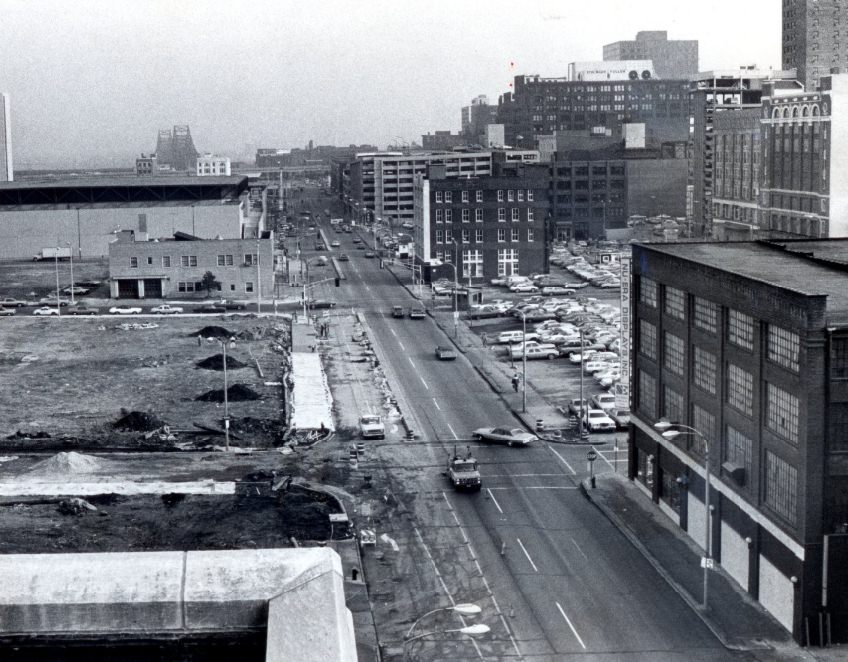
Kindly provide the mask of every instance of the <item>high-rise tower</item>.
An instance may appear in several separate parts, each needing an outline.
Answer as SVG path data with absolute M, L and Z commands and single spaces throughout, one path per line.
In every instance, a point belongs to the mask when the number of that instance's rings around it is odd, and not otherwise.
M 848 29 L 848 0 L 783 0 L 782 57 L 783 69 L 796 68 L 798 80 L 803 82 L 807 91 L 815 91 L 819 86 L 820 78 L 831 73 L 843 73 L 848 71 L 848 42 L 845 38 L 845 34 Z
M 13 172 L 10 113 L 9 99 L 8 95 L 4 93 L 0 93 L 0 181 L 13 181 Z

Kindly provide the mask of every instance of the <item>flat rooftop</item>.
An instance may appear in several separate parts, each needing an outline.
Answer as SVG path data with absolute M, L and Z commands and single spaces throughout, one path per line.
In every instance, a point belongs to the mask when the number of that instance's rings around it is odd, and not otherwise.
M 848 239 L 827 239 L 823 240 L 698 243 L 638 244 L 641 248 L 695 262 L 806 296 L 826 296 L 828 312 L 848 311 Z
M 243 176 L 203 176 L 169 175 L 143 176 L 130 175 L 124 176 L 106 175 L 108 176 L 93 176 L 34 179 L 8 182 L 0 182 L 0 190 L 22 190 L 68 188 L 145 187 L 226 186 L 237 186 L 247 177 Z

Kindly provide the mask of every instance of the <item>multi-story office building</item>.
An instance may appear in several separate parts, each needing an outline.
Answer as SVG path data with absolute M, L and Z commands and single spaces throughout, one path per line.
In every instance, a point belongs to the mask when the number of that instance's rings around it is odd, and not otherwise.
M 4 93 L 0 93 L 0 182 L 5 181 L 13 181 L 14 175 L 12 156 L 11 125 L 9 96 Z
M 463 281 L 478 284 L 496 277 L 547 271 L 548 167 L 541 165 L 502 163 L 496 163 L 493 175 L 462 178 L 448 177 L 445 165 L 429 165 L 424 173 L 415 176 L 413 235 L 416 262 L 421 265 L 425 279 L 454 276 L 452 267 L 442 266 L 448 264 L 457 266 L 457 278 Z
M 148 155 L 143 154 L 135 160 L 135 174 L 139 176 L 150 176 L 159 174 L 158 160 L 155 154 Z
M 848 391 L 848 240 L 789 241 L 634 245 L 633 252 L 633 309 L 632 401 L 629 477 L 699 544 L 705 545 L 709 525 L 711 541 L 709 555 L 802 643 L 819 643 L 819 632 L 831 633 L 835 641 L 848 641 Z M 664 437 L 654 426 L 661 418 L 686 425 L 675 438 Z M 710 477 L 709 517 L 705 505 L 705 482 Z
M 356 159 L 340 170 L 342 190 L 341 195 L 349 215 L 359 222 L 381 218 L 401 223 L 412 221 L 414 204 L 413 185 L 414 176 L 425 173 L 428 165 L 444 165 L 446 177 L 477 177 L 491 174 L 493 160 L 501 159 L 506 162 L 527 163 L 539 162 L 539 153 L 534 150 L 476 150 L 469 149 L 456 151 L 381 152 L 357 154 Z
M 700 73 L 689 83 L 690 133 L 691 153 L 689 179 L 691 197 L 690 202 L 692 218 L 688 220 L 694 228 L 697 236 L 708 236 L 712 234 L 715 156 L 714 119 L 719 114 L 744 110 L 760 109 L 764 82 L 770 80 L 782 89 L 800 89 L 800 84 L 787 72 L 746 68 L 737 70 L 711 71 Z
M 490 104 L 486 95 L 480 95 L 471 100 L 471 105 L 462 107 L 461 112 L 461 134 L 466 137 L 466 142 L 470 142 L 474 143 L 478 142 L 478 137 L 483 134 L 487 125 L 496 123 L 497 110 L 497 106 Z
M 202 282 L 206 272 L 211 272 L 220 285 L 219 294 L 227 297 L 256 298 L 257 294 L 268 296 L 273 292 L 274 282 L 273 251 L 274 247 L 273 234 L 269 232 L 260 239 L 220 239 L 204 240 L 178 232 L 173 239 L 148 239 L 148 233 L 129 233 L 109 245 L 109 265 L 111 294 L 112 298 L 164 298 L 206 293 Z
M 197 158 L 196 163 L 196 176 L 230 176 L 231 172 L 231 165 L 229 157 L 216 156 L 212 154 L 206 154 Z
M 500 96 L 498 107 L 498 122 L 504 124 L 506 144 L 535 149 L 538 137 L 564 131 L 590 132 L 602 135 L 619 135 L 624 123 L 645 123 L 650 133 L 670 131 L 676 135 L 685 131 L 689 116 L 688 101 L 688 81 L 647 79 L 630 80 L 628 75 L 623 80 L 589 81 L 575 81 L 564 78 L 545 78 L 534 76 L 515 76 L 513 90 Z
M 469 144 L 469 138 L 464 134 L 454 134 L 449 130 L 444 131 L 438 130 L 431 134 L 429 133 L 422 135 L 422 145 L 425 150 L 448 150 Z
M 686 79 L 698 72 L 698 40 L 668 40 L 667 31 L 639 31 L 636 36 L 635 40 L 614 42 L 603 46 L 603 60 L 652 60 L 658 77 L 665 79 Z
M 848 41 L 845 37 L 845 32 L 848 28 L 848 0 L 783 0 L 782 57 L 784 69 L 796 68 L 798 79 L 803 82 L 805 89 L 812 91 L 818 89 L 821 78 L 848 66 Z

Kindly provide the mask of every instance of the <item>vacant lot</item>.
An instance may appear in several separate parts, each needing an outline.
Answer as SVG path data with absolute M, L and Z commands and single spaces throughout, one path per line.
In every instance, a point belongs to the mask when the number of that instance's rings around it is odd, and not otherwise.
M 223 389 L 223 371 L 216 369 L 202 369 L 195 364 L 221 354 L 221 343 L 192 335 L 211 325 L 223 327 L 227 335 L 236 336 L 236 346 L 228 350 L 228 355 L 245 366 L 227 370 L 229 386 L 258 399 L 230 401 L 230 413 L 237 435 L 247 444 L 266 444 L 273 441 L 274 423 L 281 418 L 282 388 L 272 383 L 282 382 L 282 346 L 287 345 L 288 332 L 282 321 L 271 318 L 206 316 L 202 318 L 130 319 L 102 318 L 44 318 L 20 317 L 3 320 L 0 336 L 0 371 L 4 383 L 0 393 L 0 411 L 4 412 L 0 433 L 4 437 L 20 431 L 29 436 L 43 432 L 55 437 L 65 436 L 121 442 L 122 436 L 139 436 L 139 431 L 119 432 L 112 425 L 127 412 L 135 410 L 150 413 L 175 430 L 197 429 L 195 423 L 220 429 L 225 410 L 219 394 L 212 393 L 213 401 L 197 401 L 198 396 Z M 249 425 L 240 426 L 238 419 L 250 417 Z M 157 324 L 156 328 L 138 328 L 147 323 Z M 257 361 L 265 375 L 258 374 Z
M 39 298 L 56 289 L 57 271 L 60 289 L 71 285 L 71 263 L 65 260 L 57 264 L 52 261 L 33 262 L 29 261 L 0 262 L 0 296 L 8 296 L 27 299 Z M 108 274 L 108 264 L 106 260 L 87 260 L 83 262 L 75 260 L 73 266 L 75 284 L 85 281 L 103 281 L 101 285 L 90 292 L 88 296 L 108 298 L 109 293 L 106 281 Z

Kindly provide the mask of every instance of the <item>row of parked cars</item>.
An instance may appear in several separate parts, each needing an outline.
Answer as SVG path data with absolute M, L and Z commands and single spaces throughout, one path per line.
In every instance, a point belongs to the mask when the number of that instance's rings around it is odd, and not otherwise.
M 244 310 L 244 304 L 225 301 L 193 307 L 189 312 L 194 313 L 224 313 L 231 310 Z M 69 301 L 60 299 L 58 304 L 59 308 L 64 308 L 64 315 L 81 316 L 91 316 L 101 314 L 101 309 L 93 306 L 79 305 L 71 305 Z M 55 299 L 51 302 L 48 297 L 38 301 L 41 305 L 33 309 L 32 314 L 36 316 L 59 316 L 61 312 L 57 309 Z M 0 303 L 14 303 L 0 306 L 0 316 L 13 316 L 20 307 L 36 305 L 22 300 L 15 300 L 5 297 Z M 148 313 L 162 315 L 179 314 L 186 312 L 183 307 L 166 304 L 161 304 L 150 309 Z M 141 314 L 144 310 L 139 306 L 112 306 L 105 311 L 109 314 L 116 315 L 128 315 Z

